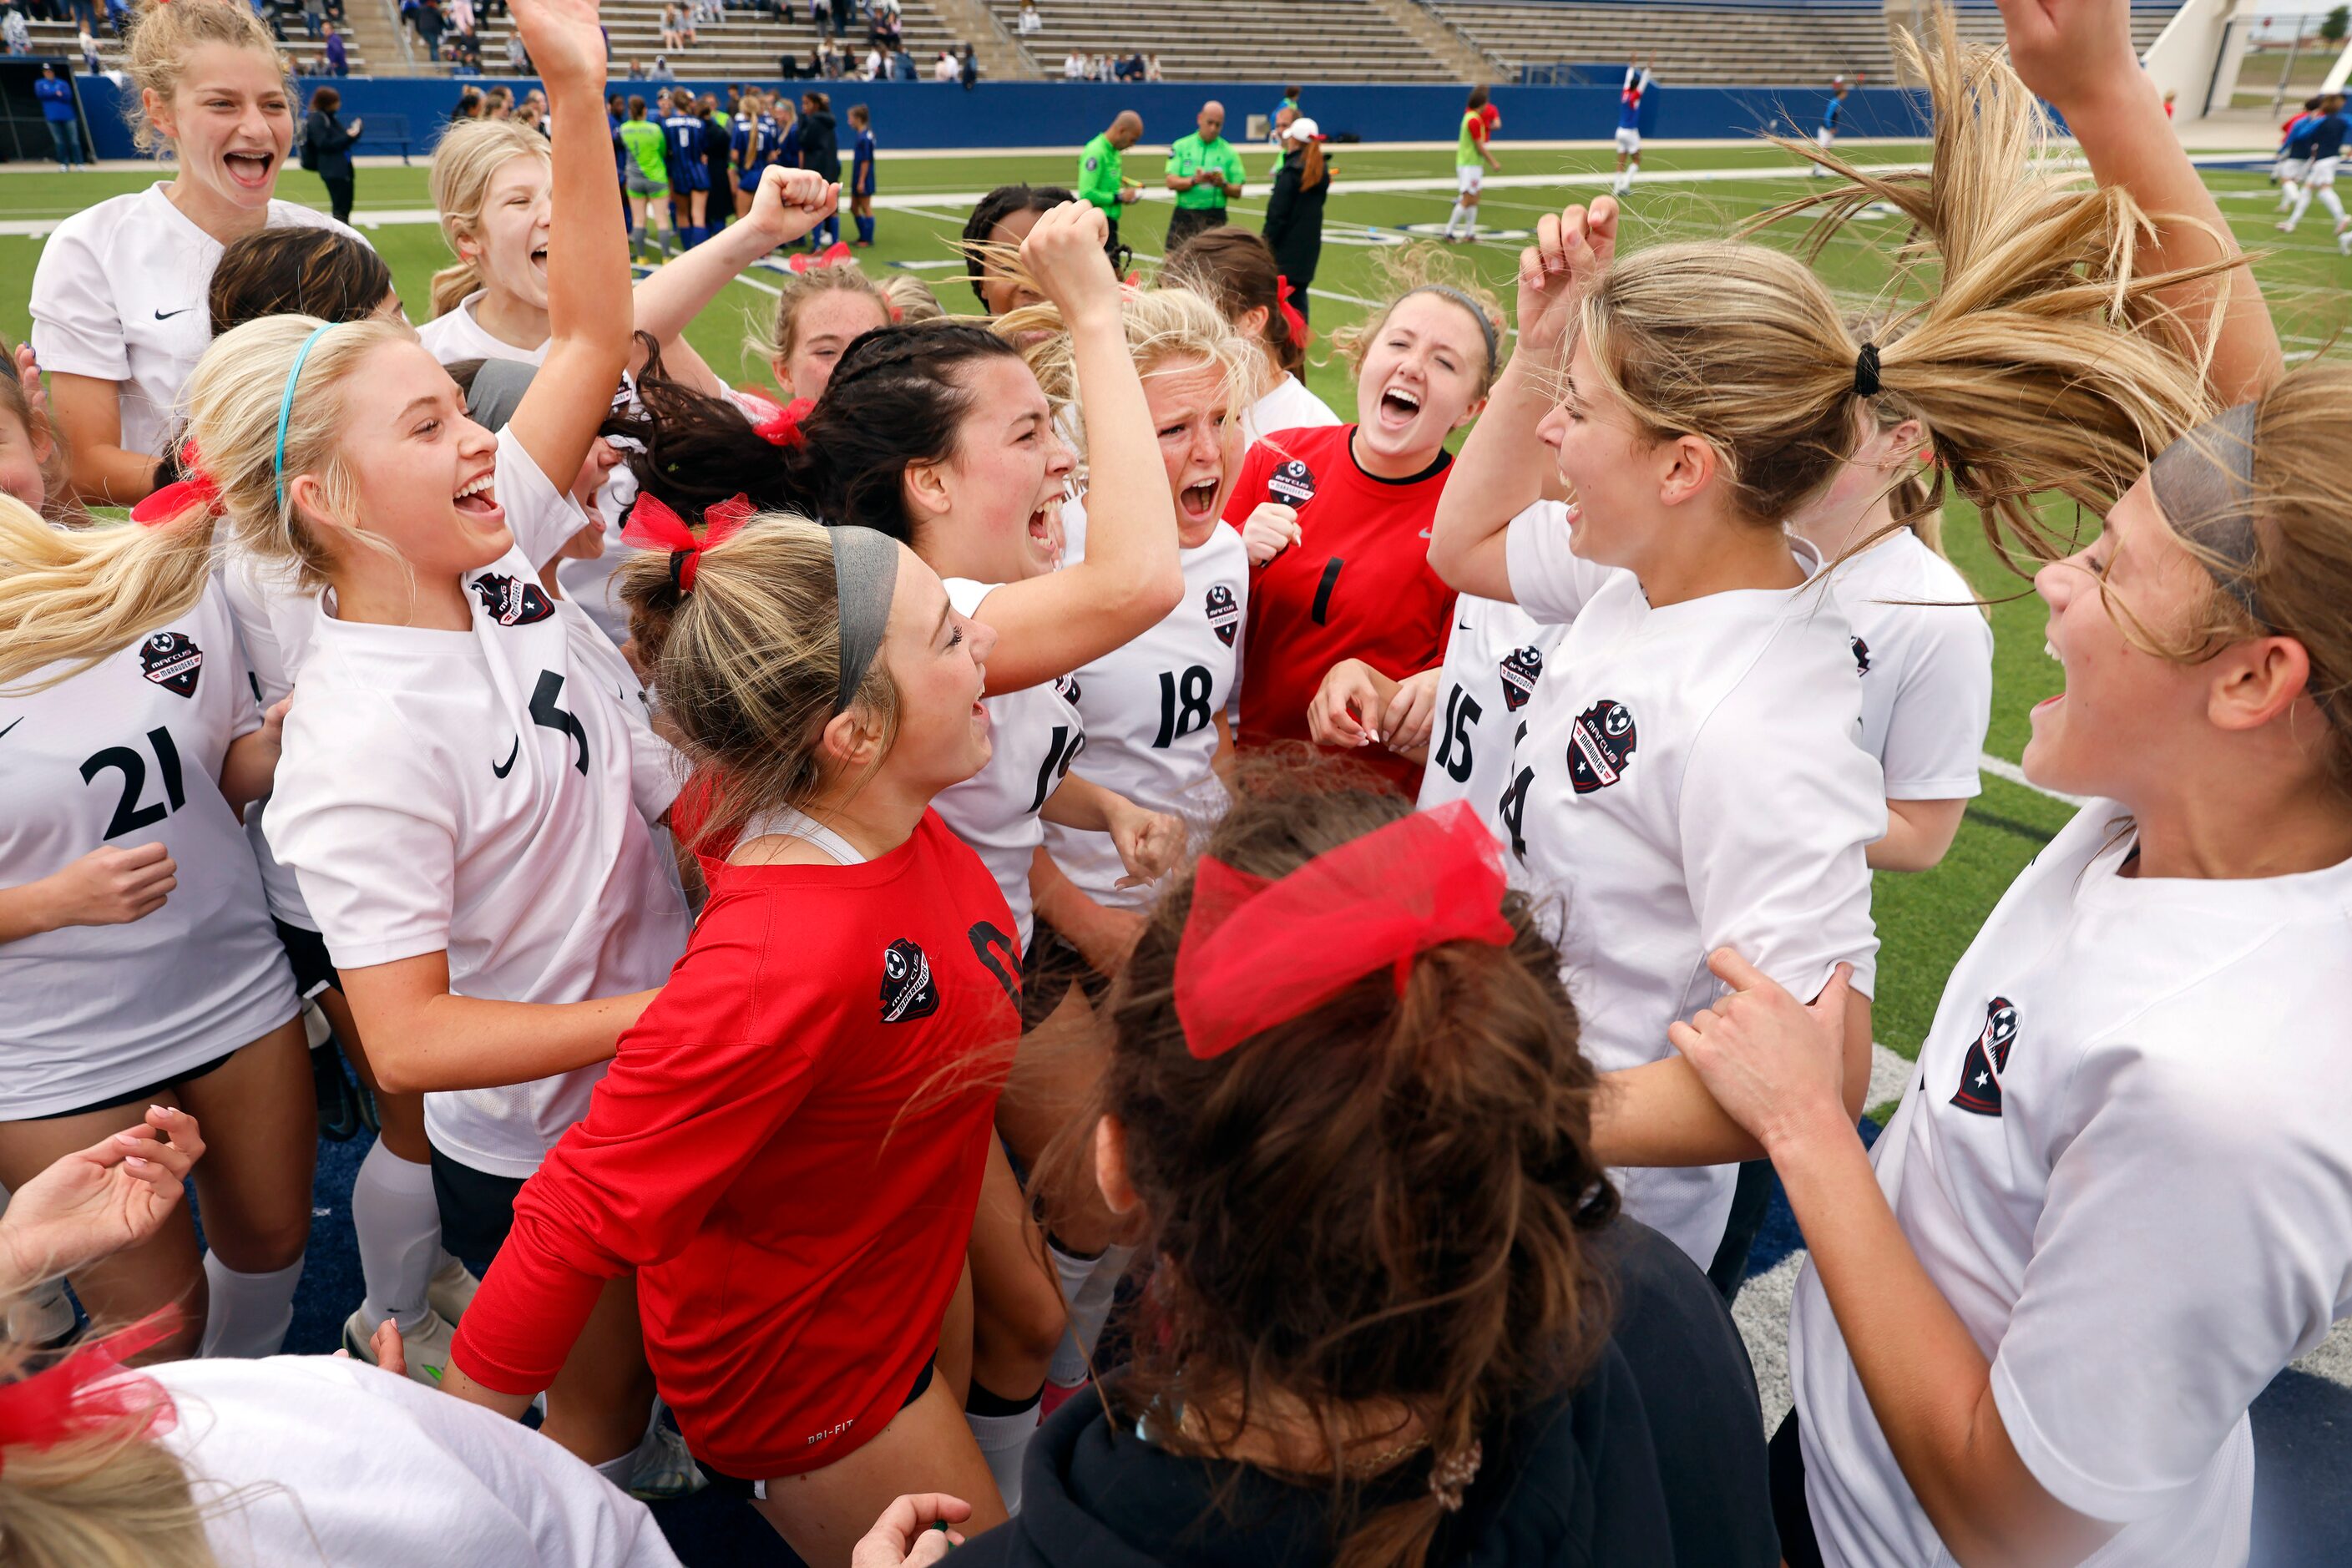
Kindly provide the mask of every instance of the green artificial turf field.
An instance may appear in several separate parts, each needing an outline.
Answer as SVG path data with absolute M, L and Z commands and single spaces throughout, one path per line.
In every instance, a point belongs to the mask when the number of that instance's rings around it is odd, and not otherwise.
M 1924 876 L 1880 875 L 1875 906 L 1884 944 L 1875 1023 L 1880 1040 L 1906 1055 L 1915 1054 L 1949 968 L 2010 880 L 2070 814 L 2065 804 L 1990 775 L 1946 864 Z M 1339 184 L 1328 205 L 1326 243 L 1311 314 L 1320 331 L 1353 318 L 1379 288 L 1376 258 L 1406 225 L 1442 225 L 1453 200 L 1450 152 L 1335 147 Z M 948 249 L 974 194 L 1009 179 L 1068 183 L 1076 156 L 935 157 L 885 154 L 878 173 L 881 195 L 919 203 L 878 212 L 877 247 L 860 257 L 870 272 L 908 263 L 961 314 L 977 308 Z M 1627 205 L 1626 246 L 1724 236 L 1761 210 L 1826 184 L 1801 177 L 1789 155 L 1771 146 L 1679 149 L 1657 145 L 1644 156 L 1644 178 Z M 2215 171 L 2207 177 L 2244 242 L 2263 252 L 2258 268 L 2293 354 L 2308 355 L 2342 328 L 2352 260 L 2339 258 L 2319 216 L 2294 237 L 2271 232 L 2273 194 L 2261 173 Z M 1945 535 L 1954 559 L 1995 605 L 1996 693 L 1988 752 L 2013 763 L 2026 739 L 2026 710 L 2056 687 L 2057 668 L 2043 656 L 2041 607 L 1992 558 L 1968 508 L 1954 506 Z M 413 314 L 424 310 L 430 273 L 449 258 L 430 221 L 371 222 L 373 215 L 415 215 L 430 205 L 423 163 L 409 168 L 362 168 L 357 218 L 388 262 Z M 1610 153 L 1525 149 L 1500 143 L 1505 176 L 1544 175 L 1543 184 L 1490 184 L 1481 210 L 1486 226 L 1524 230 L 1540 215 L 1605 190 Z M 145 174 L 0 174 L 0 220 L 52 219 L 147 182 Z M 1864 307 L 1885 287 L 1899 222 L 1864 218 L 1827 247 L 1817 266 L 1840 298 Z M 755 268 L 689 330 L 694 344 L 722 374 L 746 381 L 764 379 L 763 367 L 744 363 L 740 346 L 747 319 L 769 300 Z M 21 339 L 39 238 L 0 234 L 0 333 Z M 1465 247 L 1459 253 L 1487 282 L 1507 291 L 1519 243 L 1514 239 Z M 1150 202 L 1126 218 L 1124 237 L 1149 268 L 1171 208 Z M 1234 206 L 1235 220 L 1255 225 L 1261 212 L 1269 153 L 1254 147 L 1244 158 L 1255 184 Z M 1318 362 L 1307 380 L 1344 416 L 1354 404 L 1344 368 Z M 317 180 L 289 168 L 281 195 L 323 207 Z M 1856 149 L 1861 161 L 1902 161 L 1924 154 L 1916 145 Z M 1425 189 L 1349 191 L 1349 181 L 1424 182 Z M 1158 162 L 1137 154 L 1131 170 L 1151 184 Z

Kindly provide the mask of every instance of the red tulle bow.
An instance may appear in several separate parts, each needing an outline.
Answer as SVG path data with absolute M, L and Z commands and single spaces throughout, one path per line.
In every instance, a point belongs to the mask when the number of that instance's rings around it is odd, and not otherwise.
M 794 399 L 765 418 L 755 423 L 754 431 L 764 440 L 776 447 L 799 447 L 804 439 L 801 426 L 814 405 L 814 400 L 803 397 Z
M 681 593 L 692 593 L 701 552 L 734 535 L 758 509 L 741 493 L 705 509 L 703 532 L 699 538 L 677 513 L 656 497 L 641 492 L 631 509 L 621 533 L 623 542 L 636 548 L 667 551 L 671 554 L 672 571 Z
M 130 519 L 142 526 L 155 526 L 166 523 L 201 504 L 215 518 L 224 513 L 217 488 L 210 477 L 202 470 L 197 447 L 192 439 L 182 446 L 180 463 L 181 479 L 155 489 L 132 507 Z
M 1443 943 L 1463 940 L 1507 946 L 1514 931 L 1499 909 L 1507 886 L 1497 842 L 1466 803 L 1456 802 L 1376 829 L 1270 883 L 1206 857 L 1200 863 L 1175 969 L 1174 999 L 1190 1053 L 1195 1059 L 1213 1059 L 1275 1025 L 1303 1016 L 1369 975 L 1389 969 L 1402 996 L 1415 956 Z
M 75 1349 L 55 1365 L 16 1383 L 0 1385 L 0 1468 L 5 1468 L 5 1451 L 11 1447 L 47 1447 L 83 1433 L 143 1415 L 147 1433 L 169 1431 L 176 1416 L 170 1398 L 153 1380 L 122 1372 L 125 1360 L 164 1339 L 175 1320 L 175 1311 L 167 1308 L 119 1332 Z
M 1288 328 L 1293 342 L 1303 348 L 1311 342 L 1311 331 L 1306 318 L 1291 301 L 1294 292 L 1294 288 L 1287 277 L 1279 277 L 1278 308 Z

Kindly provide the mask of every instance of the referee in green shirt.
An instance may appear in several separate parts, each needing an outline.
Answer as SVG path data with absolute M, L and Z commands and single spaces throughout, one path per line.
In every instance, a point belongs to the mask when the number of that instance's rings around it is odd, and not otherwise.
M 1123 179 L 1121 154 L 1141 138 L 1144 127 L 1140 116 L 1131 110 L 1120 111 L 1108 130 L 1093 138 L 1083 150 L 1076 195 L 1097 205 L 1108 221 L 1108 247 L 1115 252 L 1119 248 L 1119 219 L 1125 205 L 1137 199 L 1140 192 Z
M 1179 139 L 1171 147 L 1166 166 L 1166 184 L 1174 193 L 1174 209 L 1168 228 L 1163 250 L 1171 256 L 1182 241 L 1202 230 L 1225 225 L 1227 202 L 1241 194 L 1244 174 L 1238 151 L 1221 135 L 1226 114 L 1222 104 L 1212 100 L 1203 104 L 1196 119 L 1197 133 Z

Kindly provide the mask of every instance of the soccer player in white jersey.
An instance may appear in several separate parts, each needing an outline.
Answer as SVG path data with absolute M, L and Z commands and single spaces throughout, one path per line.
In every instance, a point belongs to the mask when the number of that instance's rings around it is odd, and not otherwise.
M 210 1121 L 226 1155 L 198 1174 L 208 1248 L 201 1252 L 185 1212 L 142 1244 L 70 1277 L 88 1311 L 117 1324 L 177 1308 L 168 1354 L 273 1355 L 288 1331 L 307 1237 L 317 1122 L 299 1005 L 236 814 L 268 790 L 279 747 L 278 723 L 256 704 L 226 605 L 199 569 L 169 597 L 121 592 L 98 572 L 140 557 L 138 530 L 82 533 L 56 529 L 12 497 L 0 497 L 0 790 L 10 802 L 0 833 L 0 1186 L 18 1187 L 60 1155 L 139 1124 L 152 1103 L 183 1107 Z
M 1523 737 L 1546 662 L 1568 628 L 1538 620 L 1515 604 L 1466 594 L 1458 596 L 1444 665 L 1399 685 L 1434 680 L 1424 732 L 1415 737 L 1428 753 L 1416 806 L 1423 811 L 1456 800 L 1467 801 L 1497 837 L 1507 841 L 1498 808 L 1510 776 L 1517 742 Z M 1549 526 L 1565 527 L 1559 502 L 1538 501 L 1533 510 L 1551 510 Z M 1379 710 L 1393 712 L 1394 695 Z
M 426 1092 L 444 1242 L 462 1256 L 496 1250 L 521 1183 L 584 1108 L 595 1074 L 684 946 L 688 922 L 672 867 L 651 832 L 678 788 L 673 756 L 649 731 L 641 693 L 616 649 L 569 603 L 550 601 L 534 576 L 580 520 L 549 473 L 570 473 L 593 438 L 627 353 L 628 272 L 604 140 L 562 129 L 596 126 L 604 49 L 589 0 L 519 0 L 516 18 L 557 102 L 551 346 L 545 370 L 498 437 L 467 418 L 457 387 L 402 325 L 276 317 L 235 329 L 210 349 L 189 384 L 190 432 L 238 540 L 265 561 L 291 563 L 305 587 L 323 585 L 266 831 L 278 859 L 293 867 L 385 1085 Z M 634 1473 L 651 1405 L 632 1298 L 618 1287 L 550 1395 L 549 1434 L 623 1482 Z M 159 578 L 211 552 L 213 518 L 196 506 L 147 531 Z
M 1823 1104 L 1828 1007 L 1806 1010 L 1727 954 L 1716 962 L 1746 993 L 1696 1016 L 1676 1038 L 1729 1113 L 1759 1136 L 1780 1173 L 1811 1249 L 1790 1329 L 1794 1415 L 1774 1442 L 1776 1514 L 1791 1564 L 1945 1561 L 2157 1565 L 2246 1563 L 2254 1476 L 2249 1405 L 2352 1307 L 2352 1141 L 2341 1110 L 2352 1089 L 2352 1051 L 2337 997 L 2352 911 L 2352 815 L 2344 671 L 2352 667 L 2341 450 L 2352 422 L 2352 376 L 2324 362 L 2280 376 L 2281 350 L 2248 268 L 2163 292 L 2163 308 L 2221 328 L 2206 379 L 2136 339 L 2102 362 L 2105 376 L 2188 419 L 2230 405 L 2161 452 L 2109 510 L 2102 534 L 2036 576 L 2064 688 L 2035 707 L 2023 767 L 2040 785 L 2092 798 L 2011 888 L 1950 976 L 1905 1102 L 1870 1152 Z M 2126 6 L 2096 0 L 2005 12 L 2019 82 L 1979 110 L 2019 124 L 2046 98 L 2103 172 L 2121 169 L 2138 210 L 2180 216 L 2141 258 L 2152 273 L 2236 254 L 2213 198 L 2168 136 L 2156 89 L 2136 79 Z M 2050 471 L 2081 480 L 2082 437 L 2062 428 Z
M 862 336 L 838 363 L 797 444 L 771 447 L 736 405 L 648 376 L 639 385 L 646 450 L 631 459 L 644 491 L 691 521 L 738 496 L 755 510 L 779 510 L 875 528 L 904 542 L 943 578 L 951 606 L 997 633 L 987 672 L 992 757 L 978 775 L 939 794 L 940 816 L 978 853 L 1006 894 L 1024 951 L 1032 931 L 1030 873 L 1043 819 L 1112 835 L 1129 874 L 1152 878 L 1182 846 L 1180 825 L 1071 773 L 1084 735 L 1077 710 L 1055 683 L 1157 625 L 1176 608 L 1183 593 L 1173 506 L 1163 484 L 1150 410 L 1122 325 L 1119 285 L 1102 249 L 1108 232 L 1094 208 L 1067 202 L 1040 216 L 1021 244 L 1018 266 L 1071 328 L 1081 416 L 1098 472 L 1151 472 L 1156 482 L 1100 491 L 1086 558 L 1057 571 L 1059 508 L 1074 458 L 1054 427 L 1054 409 L 1011 341 L 969 321 L 937 321 Z M 984 1189 L 972 1247 L 976 1309 L 971 1415 L 1003 1483 L 1012 1486 L 1064 1313 L 1009 1165 L 997 1158 Z
M 1281 273 L 1273 251 L 1262 236 L 1231 225 L 1193 235 L 1170 257 L 1161 272 L 1162 286 L 1192 289 L 1209 299 L 1244 338 L 1252 340 L 1261 352 L 1268 373 L 1255 401 L 1244 411 L 1242 424 L 1245 446 L 1274 431 L 1336 426 L 1341 419 L 1298 376 L 1305 368 L 1309 326 L 1294 298 L 1297 292 Z
M 206 284 L 226 242 L 268 226 L 334 224 L 322 213 L 274 197 L 296 128 L 286 62 L 262 19 L 248 6 L 174 4 L 145 0 L 131 32 L 128 68 L 141 103 L 133 133 L 141 150 L 173 155 L 174 176 L 136 194 L 110 197 L 63 220 L 43 247 L 31 292 L 32 342 L 51 381 L 52 413 L 70 452 L 75 489 L 92 504 L 130 505 L 173 477 L 163 460 L 182 384 L 212 336 L 205 307 Z
M 518 122 L 483 120 L 458 122 L 442 138 L 434 153 L 433 195 L 445 239 L 457 259 L 434 275 L 430 320 L 418 330 L 421 342 L 445 365 L 476 358 L 543 363 L 551 341 L 547 292 L 551 191 L 549 139 Z M 633 292 L 635 328 L 660 345 L 664 372 L 700 390 L 722 396 L 730 390 L 682 336 L 686 327 L 745 267 L 807 233 L 829 184 L 808 172 L 772 165 L 749 195 L 746 215 L 676 265 L 660 268 Z M 625 637 L 626 613 L 611 592 L 611 577 L 621 558 L 617 529 L 634 487 L 627 473 L 614 472 L 599 494 L 598 508 L 607 525 L 605 548 L 594 557 L 566 559 L 558 568 L 559 581 L 617 644 Z M 627 406 L 643 348 L 633 342 L 628 373 L 616 383 L 614 407 Z
M 1889 830 L 1867 852 L 1874 869 L 1925 871 L 1940 862 L 1956 835 L 1969 800 L 1981 792 L 1978 768 L 1990 712 L 1993 635 L 1971 586 L 1940 552 L 1941 518 L 1916 471 L 1925 439 L 1922 426 L 1893 400 L 1882 397 L 1869 404 L 1863 435 L 1847 462 L 1820 496 L 1790 518 L 1790 531 L 1818 552 L 1853 631 L 1853 664 L 1862 696 L 1862 747 L 1879 759 L 1885 780 Z M 1860 339 L 1874 337 L 1875 322 L 1856 319 L 1848 324 Z

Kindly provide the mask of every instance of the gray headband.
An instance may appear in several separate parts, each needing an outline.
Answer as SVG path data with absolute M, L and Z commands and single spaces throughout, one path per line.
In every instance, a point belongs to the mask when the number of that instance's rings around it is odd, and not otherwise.
M 512 416 L 535 377 L 536 367 L 523 362 L 494 358 L 483 361 L 467 389 L 466 399 L 467 416 L 492 432 L 500 431 Z
M 1427 283 L 1410 289 L 1402 299 L 1422 293 L 1434 293 L 1460 305 L 1470 313 L 1480 328 L 1486 353 L 1486 368 L 1490 375 L 1499 365 L 1499 342 L 1496 329 L 1486 311 L 1467 294 L 1451 286 L 1440 283 Z
M 2205 562 L 2211 575 L 2266 632 L 2271 626 L 2248 579 L 2261 549 L 2252 511 L 2252 465 L 2257 403 L 2238 405 L 2181 436 L 2159 453 L 2149 467 L 2150 491 L 2174 531 L 2216 559 Z
M 866 527 L 846 525 L 829 527 L 836 588 L 840 642 L 835 714 L 847 709 L 883 644 L 895 590 L 899 548 L 889 537 Z

